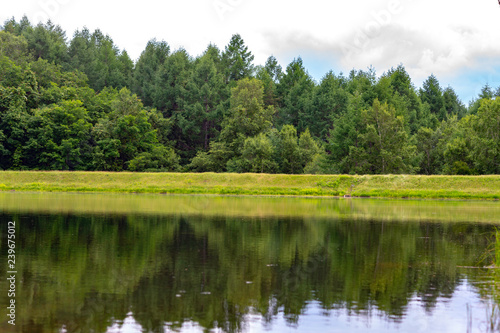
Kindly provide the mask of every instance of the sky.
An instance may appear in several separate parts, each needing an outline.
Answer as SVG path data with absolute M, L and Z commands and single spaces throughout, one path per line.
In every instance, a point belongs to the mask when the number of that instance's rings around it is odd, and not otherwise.
M 494 88 L 500 87 L 500 6 L 497 0 L 386 0 L 330 1 L 310 0 L 306 1 L 288 0 L 144 0 L 140 1 L 21 0 L 0 2 L 0 23 L 14 16 L 19 21 L 25 14 L 33 24 L 49 19 L 62 27 L 71 39 L 75 30 L 86 27 L 92 31 L 98 29 L 109 35 L 120 49 L 126 49 L 133 61 L 138 58 L 150 39 L 165 40 L 173 50 L 183 47 L 193 56 L 199 56 L 211 42 L 223 50 L 233 34 L 239 33 L 255 57 L 254 64 L 262 64 L 273 54 L 284 69 L 294 59 L 300 56 L 310 75 L 318 82 L 329 71 L 346 74 L 353 69 L 365 70 L 373 66 L 378 76 L 402 63 L 418 89 L 429 75 L 434 74 L 443 88 L 452 86 L 465 104 L 478 95 L 485 83 Z

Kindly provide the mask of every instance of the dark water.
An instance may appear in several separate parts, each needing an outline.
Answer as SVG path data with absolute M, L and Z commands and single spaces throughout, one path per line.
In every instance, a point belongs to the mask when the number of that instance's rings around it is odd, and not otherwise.
M 500 281 L 500 272 L 488 266 L 495 262 L 495 233 L 500 219 L 498 203 L 378 201 L 319 199 L 173 197 L 143 196 L 96 196 L 23 194 L 2 194 L 0 205 L 0 220 L 2 224 L 0 301 L 3 309 L 0 332 L 218 332 L 468 332 L 485 332 L 499 323 L 497 281 Z M 16 327 L 9 325 L 6 318 L 8 301 L 6 223 L 16 220 Z

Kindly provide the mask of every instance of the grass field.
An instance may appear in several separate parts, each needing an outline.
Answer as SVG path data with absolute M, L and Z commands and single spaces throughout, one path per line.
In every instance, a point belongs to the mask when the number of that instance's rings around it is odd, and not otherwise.
M 141 173 L 119 172 L 79 172 L 43 171 L 1 171 L 0 176 L 0 191 L 43 191 L 66 192 L 113 192 L 136 193 L 208 194 L 237 195 L 284 195 L 307 196 L 338 196 L 351 195 L 355 197 L 418 198 L 490 199 L 500 199 L 500 176 L 420 176 L 398 175 L 291 175 L 257 174 L 201 173 Z

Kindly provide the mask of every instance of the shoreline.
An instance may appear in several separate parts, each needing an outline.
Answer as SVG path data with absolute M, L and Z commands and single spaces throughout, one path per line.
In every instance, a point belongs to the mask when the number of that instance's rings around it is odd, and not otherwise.
M 500 223 L 500 205 L 496 202 L 485 200 L 469 200 L 391 199 L 372 198 L 361 200 L 346 200 L 330 197 L 280 197 L 201 195 L 173 195 L 109 193 L 49 192 L 20 192 L 0 192 L 0 210 L 5 214 L 89 214 L 125 216 L 200 216 L 234 217 L 246 219 L 289 218 L 300 218 L 311 222 L 326 219 L 333 221 L 356 221 L 413 222 L 433 223 L 438 222 L 469 223 Z

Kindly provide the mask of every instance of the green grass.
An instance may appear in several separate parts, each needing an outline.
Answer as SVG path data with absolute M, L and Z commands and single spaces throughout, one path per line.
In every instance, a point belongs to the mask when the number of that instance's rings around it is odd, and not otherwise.
M 305 196 L 342 196 L 349 194 L 355 197 L 419 198 L 485 199 L 500 199 L 500 176 L 420 176 L 398 175 L 283 175 L 261 174 L 199 173 L 145 173 L 115 172 L 3 171 L 0 174 L 0 191 L 42 191 L 65 192 L 111 192 L 134 193 L 207 194 L 238 195 L 282 195 Z

